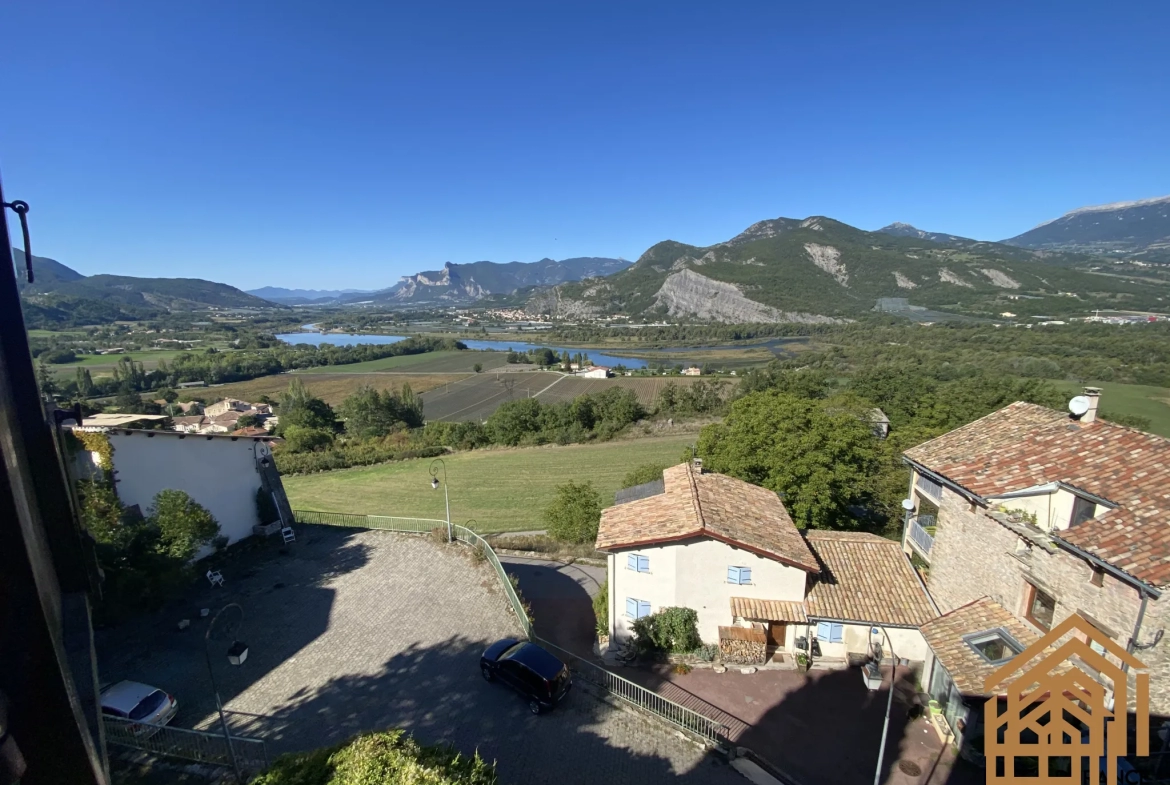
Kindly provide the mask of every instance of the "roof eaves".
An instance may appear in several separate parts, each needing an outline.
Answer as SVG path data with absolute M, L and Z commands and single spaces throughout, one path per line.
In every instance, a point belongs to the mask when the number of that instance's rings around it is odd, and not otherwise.
M 903 455 L 903 462 L 911 466 L 921 473 L 947 487 L 971 501 L 987 506 L 988 500 L 936 471 L 932 470 L 915 460 Z
M 1058 535 L 1051 535 L 1054 543 L 1098 566 L 1123 582 L 1149 594 L 1152 598 L 1157 599 L 1161 597 L 1162 592 L 1160 588 L 1156 587 L 1117 567 L 1111 563 L 1099 557 L 1072 544 Z

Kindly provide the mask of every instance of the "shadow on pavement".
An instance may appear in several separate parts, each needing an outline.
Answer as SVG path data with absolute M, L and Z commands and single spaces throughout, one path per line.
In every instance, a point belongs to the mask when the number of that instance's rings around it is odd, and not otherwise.
M 516 577 L 525 599 L 531 604 L 535 630 L 538 636 L 582 657 L 591 656 L 595 639 L 595 619 L 592 607 L 592 597 L 586 585 L 596 592 L 597 580 L 592 574 L 575 565 L 506 555 L 502 560 L 507 572 Z

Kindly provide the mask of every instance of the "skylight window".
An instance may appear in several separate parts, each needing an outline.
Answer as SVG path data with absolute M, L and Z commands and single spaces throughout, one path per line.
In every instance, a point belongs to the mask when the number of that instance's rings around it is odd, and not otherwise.
M 1001 664 L 1011 659 L 1023 650 L 1023 646 L 1019 643 L 1005 630 L 1000 628 L 964 636 L 964 640 L 982 659 L 991 664 Z

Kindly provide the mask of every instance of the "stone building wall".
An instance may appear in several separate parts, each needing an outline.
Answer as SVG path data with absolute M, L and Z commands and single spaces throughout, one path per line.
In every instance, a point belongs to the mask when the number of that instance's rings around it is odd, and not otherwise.
M 1107 573 L 1099 577 L 1101 587 L 1092 583 L 1093 571 L 1088 562 L 1062 549 L 1051 552 L 1036 544 L 1026 551 L 1021 548 L 1020 537 L 947 488 L 939 506 L 938 527 L 931 553 L 928 589 L 944 613 L 987 595 L 1028 624 L 1025 616 L 1029 582 L 1056 599 L 1053 626 L 1079 610 L 1124 648 L 1133 632 L 1142 600 L 1137 589 Z M 1170 636 L 1164 642 L 1134 654 L 1151 668 L 1151 709 L 1156 713 L 1170 715 Z M 1138 642 L 1149 642 L 1157 630 L 1170 625 L 1170 598 L 1149 601 Z

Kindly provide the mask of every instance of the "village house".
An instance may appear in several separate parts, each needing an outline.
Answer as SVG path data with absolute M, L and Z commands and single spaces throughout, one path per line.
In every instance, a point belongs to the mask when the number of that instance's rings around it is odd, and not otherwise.
M 587 378 L 607 378 L 611 372 L 608 367 L 600 366 L 591 366 L 574 374 L 575 376 Z
M 702 372 L 701 368 L 697 366 L 691 366 L 686 368 L 682 371 L 682 375 L 689 376 L 700 376 Z
M 1170 601 L 1162 597 L 1170 581 L 1170 439 L 1099 420 L 1099 390 L 1089 388 L 1069 405 L 1074 415 L 1019 402 L 905 452 L 911 470 L 909 510 L 902 545 L 920 566 L 930 593 L 943 615 L 922 627 L 933 656 L 926 684 L 958 739 L 977 739 L 982 732 L 983 679 L 1070 615 L 1077 612 L 1150 669 L 1150 712 L 1164 717 L 1170 715 L 1170 642 L 1161 640 L 1170 621 Z
M 696 610 L 700 639 L 728 650 L 749 648 L 757 653 L 755 660 L 791 663 L 796 652 L 808 653 L 821 666 L 841 666 L 877 655 L 921 663 L 928 654 L 918 627 L 937 615 L 898 543 L 865 533 L 799 532 L 779 497 L 771 491 L 722 474 L 704 472 L 696 461 L 667 468 L 661 480 L 619 491 L 615 505 L 602 512 L 596 547 L 608 552 L 609 600 L 608 626 L 611 651 L 631 640 L 633 621 L 668 607 L 684 607 Z

